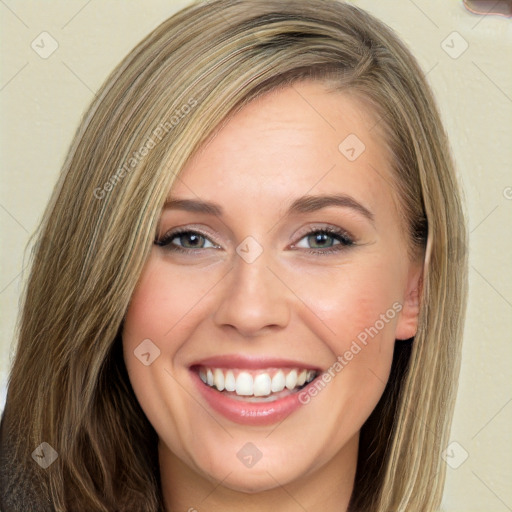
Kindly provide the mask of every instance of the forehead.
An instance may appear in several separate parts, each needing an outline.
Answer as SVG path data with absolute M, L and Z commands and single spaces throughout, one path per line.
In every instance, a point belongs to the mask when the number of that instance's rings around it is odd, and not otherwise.
M 228 214 L 230 205 L 237 207 L 243 206 L 244 211 L 281 211 L 285 204 L 302 195 L 344 193 L 357 197 L 368 204 L 375 204 L 391 198 L 382 192 L 391 187 L 390 159 L 381 134 L 377 131 L 378 118 L 362 101 L 347 93 L 328 91 L 323 84 L 316 82 L 302 82 L 263 95 L 250 103 L 224 123 L 186 165 L 172 189 L 171 197 L 210 199 L 223 204 Z

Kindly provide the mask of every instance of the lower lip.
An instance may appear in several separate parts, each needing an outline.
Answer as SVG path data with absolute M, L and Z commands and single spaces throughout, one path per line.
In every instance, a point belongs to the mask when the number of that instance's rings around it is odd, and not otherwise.
M 261 426 L 274 424 L 282 421 L 304 404 L 299 401 L 299 392 L 295 392 L 283 398 L 268 402 L 252 403 L 230 398 L 221 392 L 203 383 L 196 372 L 192 371 L 192 375 L 200 392 L 209 405 L 217 412 L 233 422 L 246 425 Z M 302 392 L 306 387 L 301 389 Z

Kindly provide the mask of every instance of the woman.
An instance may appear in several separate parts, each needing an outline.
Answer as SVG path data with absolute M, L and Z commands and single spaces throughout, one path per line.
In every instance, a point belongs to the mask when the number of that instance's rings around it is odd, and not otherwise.
M 414 58 L 387 27 L 363 11 L 336 1 L 220 0 L 190 6 L 163 23 L 127 56 L 105 83 L 81 123 L 42 223 L 22 313 L 18 347 L 2 422 L 2 510 L 146 510 L 268 510 L 433 511 L 440 505 L 445 471 L 440 455 L 447 443 L 457 380 L 466 292 L 465 224 L 447 141 L 430 90 Z

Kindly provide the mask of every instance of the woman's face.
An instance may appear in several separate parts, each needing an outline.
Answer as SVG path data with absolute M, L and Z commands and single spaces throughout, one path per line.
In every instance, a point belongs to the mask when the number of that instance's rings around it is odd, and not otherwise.
M 169 203 L 162 213 L 158 235 L 130 303 L 123 329 L 124 358 L 136 396 L 160 438 L 159 454 L 171 474 L 180 467 L 193 478 L 206 479 L 232 489 L 257 492 L 303 479 L 317 472 L 355 464 L 359 430 L 381 397 L 389 374 L 395 340 L 414 336 L 418 311 L 417 294 L 421 265 L 409 261 L 403 222 L 397 211 L 388 154 L 378 134 L 378 120 L 356 98 L 340 92 L 328 92 L 320 82 L 301 82 L 255 100 L 228 121 L 183 170 L 169 194 Z

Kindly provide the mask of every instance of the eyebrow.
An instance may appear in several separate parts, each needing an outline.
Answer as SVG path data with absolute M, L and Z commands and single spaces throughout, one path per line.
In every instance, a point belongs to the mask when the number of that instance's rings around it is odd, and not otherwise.
M 306 195 L 294 200 L 287 210 L 286 215 L 310 213 L 331 206 L 350 208 L 367 218 L 369 221 L 374 222 L 374 215 L 371 211 L 349 195 L 341 194 L 333 194 L 331 195 Z M 223 210 L 222 206 L 216 203 L 206 201 L 186 199 L 168 198 L 164 204 L 164 209 L 176 209 L 191 212 L 201 213 L 219 216 L 223 216 Z

